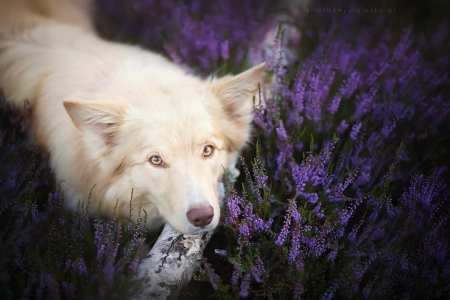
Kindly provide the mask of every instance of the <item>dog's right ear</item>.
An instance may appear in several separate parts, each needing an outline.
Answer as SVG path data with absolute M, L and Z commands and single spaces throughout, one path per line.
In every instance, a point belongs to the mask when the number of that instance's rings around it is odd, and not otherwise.
M 126 104 L 114 102 L 103 102 L 79 100 L 64 100 L 63 104 L 73 122 L 84 134 L 85 141 L 91 145 L 94 149 L 98 150 L 102 153 L 107 150 L 109 145 L 114 143 L 114 138 L 120 126 L 123 122 L 128 107 Z

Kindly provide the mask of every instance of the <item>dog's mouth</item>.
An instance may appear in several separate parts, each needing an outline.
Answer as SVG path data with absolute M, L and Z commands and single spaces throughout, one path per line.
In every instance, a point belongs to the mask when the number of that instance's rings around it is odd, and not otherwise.
M 190 226 L 185 227 L 183 233 L 185 235 L 200 235 L 213 230 L 217 228 L 218 224 L 214 225 L 215 223 L 213 219 L 213 222 L 203 227 L 197 227 L 191 224 L 188 225 Z

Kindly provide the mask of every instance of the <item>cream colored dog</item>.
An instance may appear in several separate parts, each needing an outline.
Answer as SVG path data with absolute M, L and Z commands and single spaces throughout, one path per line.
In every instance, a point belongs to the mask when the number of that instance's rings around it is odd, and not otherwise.
M 62 180 L 68 208 L 76 209 L 79 200 L 86 200 L 91 188 L 96 183 L 91 200 L 92 212 L 100 205 L 103 212 L 111 214 L 118 199 L 118 213 L 128 217 L 131 190 L 134 194 L 133 203 L 135 215 L 140 201 L 148 214 L 148 228 L 154 228 L 167 221 L 181 233 L 192 234 L 211 229 L 218 225 L 220 213 L 217 185 L 224 171 L 235 159 L 235 148 L 241 149 L 249 139 L 252 116 L 252 97 L 256 94 L 265 66 L 261 64 L 239 75 L 205 80 L 186 74 L 181 68 L 157 54 L 134 47 L 106 41 L 96 35 L 90 16 L 90 2 L 85 0 L 0 0 L 0 84 L 11 102 L 22 107 L 26 98 L 32 105 L 32 133 L 40 144 L 50 152 L 51 163 L 58 180 Z

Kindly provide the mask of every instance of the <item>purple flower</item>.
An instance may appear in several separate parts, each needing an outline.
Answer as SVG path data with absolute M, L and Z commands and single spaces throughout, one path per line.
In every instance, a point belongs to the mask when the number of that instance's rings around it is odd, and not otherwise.
M 318 197 L 317 193 L 304 193 L 302 194 L 309 203 L 314 204 L 319 200 L 319 195 Z
M 259 157 L 255 158 L 255 162 L 253 165 L 254 175 L 256 183 L 256 185 L 258 189 L 262 189 L 266 187 L 266 182 L 267 184 L 268 177 L 265 172 L 263 168 L 263 166 L 259 158 L 257 158 Z
M 106 248 L 104 244 L 100 245 L 100 246 L 97 251 L 97 259 L 100 260 L 101 260 L 104 255 L 106 254 L 106 249 L 104 248 Z
M 283 227 L 275 243 L 277 246 L 281 246 L 285 241 L 289 233 L 291 222 L 291 217 L 289 213 L 285 215 L 285 219 Z
M 218 255 L 222 256 L 226 256 L 227 255 L 227 251 L 226 250 L 216 249 L 215 248 L 215 253 Z
M 340 102 L 341 102 L 342 96 L 342 95 L 338 93 L 338 94 L 335 95 L 328 109 L 329 110 L 331 114 L 335 114 L 338 110 Z
M 209 281 L 211 284 L 214 290 L 217 290 L 218 288 L 218 284 L 220 280 L 219 276 L 217 275 L 211 265 L 207 262 L 206 258 L 203 258 L 202 260 L 202 264 L 206 272 L 206 274 L 208 277 Z
M 339 126 L 337 130 L 340 133 L 344 132 L 348 127 L 349 125 L 345 122 L 347 121 L 343 120 L 342 121 Z
M 267 227 L 265 223 L 262 218 L 255 218 L 253 223 L 253 227 L 255 231 L 258 231 L 266 229 Z M 270 227 L 270 226 L 271 225 L 267 226 Z
M 241 284 L 239 295 L 240 297 L 244 298 L 248 297 L 250 288 L 250 274 L 246 274 L 243 278 Z
M 370 76 L 366 79 L 366 83 L 368 86 L 372 86 L 375 82 L 384 72 L 387 69 L 391 62 L 390 60 L 383 60 L 379 65 L 379 70 L 375 71 L 375 69 Z
M 297 281 L 295 285 L 294 292 L 294 294 L 293 299 L 298 300 L 300 300 L 302 295 L 304 292 L 304 288 L 302 283 L 300 282 L 302 281 Z
M 333 261 L 335 260 L 337 255 L 337 251 L 333 251 L 329 253 L 328 258 L 329 261 Z
M 350 98 L 356 89 L 359 83 L 360 78 L 361 76 L 358 71 L 353 71 L 350 76 L 350 78 L 348 78 L 346 82 L 340 89 L 340 94 L 345 98 Z
M 115 268 L 112 261 L 108 259 L 106 263 L 104 269 L 103 267 L 103 272 L 106 284 L 108 288 L 111 288 L 113 286 L 114 278 Z
M 321 203 L 320 201 L 316 206 L 312 211 L 312 212 L 316 214 L 320 211 Z
M 88 275 L 88 271 L 83 259 L 82 257 L 75 262 L 74 263 L 73 267 L 77 269 L 78 273 L 81 275 L 87 276 Z
M 350 134 L 351 139 L 354 139 L 352 140 L 357 141 L 359 132 L 361 128 L 362 124 L 363 123 L 357 122 L 359 123 L 354 124 L 352 128 L 352 130 Z
M 239 263 L 234 259 L 232 259 L 233 268 L 232 277 L 231 281 L 233 285 L 237 285 L 239 277 L 240 277 L 241 267 Z
M 257 254 L 255 263 L 258 274 L 260 277 L 266 272 L 263 261 L 262 262 L 261 258 L 259 254 Z
M 280 141 L 286 141 L 288 140 L 288 136 L 287 136 L 285 128 L 283 122 L 280 120 L 278 127 L 277 126 L 276 131 L 278 135 Z
M 246 224 L 242 224 L 242 223 L 238 226 L 240 234 L 244 236 L 249 237 L 250 235 L 250 229 L 248 225 Z
M 135 257 L 137 258 L 134 258 L 130 264 L 129 269 L 135 274 L 137 273 L 140 262 L 140 261 L 139 257 Z
M 378 90 L 378 87 L 372 87 L 369 92 L 360 96 L 357 96 L 357 101 L 355 114 L 353 116 L 353 120 L 359 120 L 362 116 L 370 111 L 372 107 L 373 103 L 375 99 L 375 96 Z M 353 134 L 353 129 L 352 132 Z
M 261 283 L 261 279 L 260 278 L 261 274 L 258 269 L 259 268 L 257 268 L 253 266 L 252 268 L 251 266 L 251 270 L 250 270 L 253 277 L 257 283 Z
M 298 211 L 297 206 L 297 201 L 294 199 L 293 198 L 290 202 L 290 213 L 295 223 L 296 221 L 296 223 L 300 222 L 301 218 L 301 217 Z
M 233 194 L 228 198 L 227 197 L 226 201 L 228 209 L 230 215 L 228 219 L 227 220 L 227 224 L 235 224 L 237 221 L 241 213 L 240 207 L 239 206 L 243 199 L 235 194 Z
M 291 249 L 289 253 L 289 257 L 288 259 L 289 263 L 291 263 L 295 262 L 296 259 L 299 254 L 300 246 L 300 235 L 301 233 L 300 226 L 298 223 L 295 228 L 292 232 L 292 245 Z

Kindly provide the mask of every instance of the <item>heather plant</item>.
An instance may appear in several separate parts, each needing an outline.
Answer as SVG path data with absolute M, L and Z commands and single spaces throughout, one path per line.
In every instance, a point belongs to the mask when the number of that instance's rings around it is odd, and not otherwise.
M 449 295 L 449 265 L 448 212 L 448 189 L 442 177 L 443 168 L 434 168 L 428 176 L 414 174 L 409 185 L 397 200 L 383 193 L 369 193 L 357 199 L 345 196 L 355 180 L 355 172 L 350 172 L 340 180 L 334 181 L 327 174 L 330 169 L 330 158 L 334 144 L 318 155 L 305 157 L 295 175 L 297 192 L 293 198 L 271 195 L 275 183 L 268 184 L 268 177 L 257 173 L 249 174 L 248 169 L 244 164 L 245 175 L 253 178 L 246 181 L 248 189 L 240 197 L 230 185 L 224 226 L 229 235 L 234 237 L 234 242 L 226 243 L 226 249 L 216 249 L 214 254 L 232 266 L 232 271 L 228 268 L 224 275 L 221 271 L 225 268 L 212 265 L 205 259 L 198 279 L 210 281 L 219 298 L 232 299 L 237 296 L 247 297 L 283 299 L 304 297 L 313 299 L 350 298 L 390 299 L 396 297 L 422 299 Z M 375 208 L 361 211 L 361 205 L 365 202 L 372 204 Z M 315 191 L 318 198 L 308 196 L 310 191 Z M 336 201 L 336 195 L 345 201 Z M 261 161 L 256 157 L 255 165 Z
M 353 44 L 345 39 L 331 36 L 320 45 L 311 58 L 304 60 L 294 75 L 286 74 L 286 66 L 279 65 L 275 59 L 271 57 L 275 84 L 276 96 L 266 98 L 266 109 L 256 109 L 255 121 L 269 138 L 263 139 L 262 146 L 270 161 L 277 164 L 277 172 L 280 172 L 292 154 L 297 158 L 302 153 L 305 143 L 299 139 L 303 136 L 309 137 L 312 132 L 317 141 L 325 140 L 331 131 L 346 139 L 342 146 L 350 151 L 339 164 L 340 170 L 346 165 L 353 169 L 363 160 L 362 169 L 357 181 L 360 187 L 373 187 L 395 155 L 395 150 L 402 142 L 406 144 L 427 144 L 426 150 L 416 146 L 414 151 L 405 150 L 400 161 L 410 161 L 414 164 L 424 163 L 430 155 L 442 150 L 438 147 L 442 141 L 432 138 L 447 126 L 444 121 L 449 117 L 448 88 L 449 79 L 446 71 L 450 59 L 448 52 L 439 54 L 437 60 L 441 61 L 437 66 L 435 61 L 426 61 L 423 53 L 416 49 L 426 46 L 424 41 L 415 47 L 411 47 L 411 30 L 406 28 L 397 45 L 389 45 L 377 40 L 378 46 L 369 47 L 370 43 L 362 38 Z M 436 42 L 427 45 L 436 47 L 441 46 L 446 33 L 441 29 L 432 40 Z M 400 177 L 393 174 L 393 179 Z M 271 138 L 281 134 L 278 138 Z
M 192 0 L 188 1 L 126 0 L 100 0 L 98 4 L 98 28 L 104 35 L 116 40 L 127 41 L 133 41 L 169 56 L 173 61 L 190 69 L 194 68 L 205 75 L 216 71 L 219 67 L 226 71 L 230 71 L 229 63 L 234 67 L 244 65 L 249 43 L 260 42 L 264 38 L 264 34 L 272 25 L 274 1 L 268 0 L 255 0 L 241 1 L 237 0 L 223 1 L 210 1 Z
M 48 158 L 40 153 L 34 143 L 28 141 L 25 133 L 31 108 L 27 104 L 24 116 L 17 108 L 9 107 L 2 93 L 0 100 L 1 112 L 0 143 L 0 214 L 1 218 L 0 243 L 0 263 L 1 267 L 0 284 L 3 299 L 58 299 L 62 298 L 71 299 L 87 298 L 96 299 L 126 299 L 138 289 L 139 283 L 132 275 L 136 272 L 139 261 L 138 252 L 144 239 L 143 225 L 145 217 L 143 212 L 136 225 L 126 220 L 119 220 L 114 213 L 109 220 L 98 215 L 94 220 L 89 218 L 86 203 L 80 200 L 78 211 L 71 215 L 63 210 L 63 195 L 58 185 L 54 183 L 48 162 Z
M 413 28 L 406 28 L 400 34 L 375 31 L 377 27 L 364 27 L 347 35 L 337 23 L 345 28 L 355 26 L 358 22 L 348 17 L 341 22 L 326 22 L 314 32 L 304 29 L 306 39 L 320 37 L 308 58 L 296 63 L 285 52 L 296 53 L 284 46 L 282 29 L 275 41 L 273 51 L 265 51 L 255 58 L 267 60 L 271 79 L 261 90 L 263 101 L 256 99 L 255 120 L 258 129 L 259 153 L 253 164 L 253 172 L 244 164 L 245 182 L 240 193 L 230 187 L 226 201 L 225 222 L 225 236 L 234 241 L 223 245 L 225 249 L 217 249 L 215 254 L 223 259 L 222 264 L 214 257 L 204 261 L 199 278 L 210 281 L 217 297 L 227 299 L 239 297 L 294 298 L 415 298 L 445 297 L 450 294 L 449 277 L 448 186 L 444 179 L 445 167 L 433 166 L 437 163 L 448 165 L 448 123 L 450 117 L 448 68 L 450 63 L 447 26 L 440 25 L 432 36 L 413 32 Z M 375 20 L 375 25 L 382 26 L 386 19 L 382 16 Z
M 442 177 L 443 168 L 434 167 L 427 176 L 416 173 L 412 177 L 409 185 L 397 199 L 393 199 L 391 195 L 382 193 L 377 196 L 373 196 L 367 200 L 375 208 L 367 211 L 366 217 L 354 226 L 348 237 L 346 255 L 352 257 L 351 263 L 347 264 L 328 290 L 328 294 L 332 294 L 339 287 L 338 293 L 343 297 L 354 296 L 358 298 L 392 298 L 397 297 L 422 299 L 439 298 L 448 296 L 450 291 L 449 254 L 450 243 L 448 232 L 449 225 L 448 204 L 449 191 Z M 366 226 L 362 226 L 364 222 L 368 222 Z
M 434 23 L 424 32 L 389 15 L 339 14 L 303 14 L 289 24 L 302 34 L 296 44 L 281 27 L 271 49 L 262 45 L 266 32 L 274 26 L 275 1 L 117 1 L 99 1 L 99 28 L 104 35 L 117 40 L 136 42 L 165 54 L 191 71 L 207 74 L 222 66 L 225 71 L 241 71 L 248 65 L 267 61 L 267 75 L 255 100 L 255 146 L 240 155 L 241 181 L 233 185 L 225 180 L 227 189 L 221 225 L 206 250 L 202 266 L 183 298 L 211 296 L 219 299 L 254 298 L 285 299 L 292 298 L 417 299 L 450 297 L 450 250 L 448 184 L 450 97 L 450 51 L 448 26 Z M 57 297 L 125 298 L 138 289 L 138 283 L 131 279 L 139 260 L 136 254 L 143 240 L 140 224 L 133 225 L 124 220 L 97 218 L 89 220 L 82 201 L 78 213 L 71 216 L 61 213 L 62 195 L 53 183 L 46 158 L 25 141 L 23 130 L 27 127 L 27 118 L 0 100 L 1 182 L 0 194 L 2 270 L 0 283 L 8 298 L 30 295 L 34 298 Z M 339 5 L 357 5 L 342 0 Z

